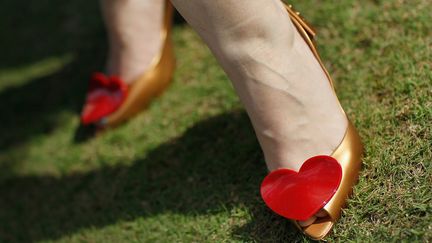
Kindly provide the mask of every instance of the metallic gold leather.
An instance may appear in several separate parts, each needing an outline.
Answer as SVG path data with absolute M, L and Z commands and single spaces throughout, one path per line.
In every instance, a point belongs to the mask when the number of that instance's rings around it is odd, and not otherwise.
M 306 31 L 307 34 L 310 39 L 312 39 L 315 37 L 316 33 L 316 32 L 312 26 L 304 19 L 301 16 L 300 18 L 300 13 L 294 10 L 292 6 L 293 5 L 288 5 L 284 4 L 284 5 L 286 9 L 289 14 L 290 18 L 295 19 L 297 23 L 301 25 L 303 30 Z
M 295 226 L 312 239 L 319 240 L 325 237 L 331 230 L 335 222 L 339 219 L 342 207 L 344 207 L 347 199 L 351 192 L 353 187 L 358 180 L 358 176 L 361 166 L 361 160 L 363 152 L 363 146 L 359 135 L 355 127 L 348 119 L 348 125 L 347 130 L 340 144 L 337 148 L 331 155 L 333 157 L 341 164 L 342 170 L 342 179 L 339 187 L 335 194 L 325 206 L 324 209 L 328 213 L 327 217 L 316 220 L 313 224 L 302 228 L 297 221 L 292 220 Z M 334 91 L 335 92 L 332 78 L 322 62 L 315 45 L 312 39 L 316 34 L 314 30 L 303 19 L 298 16 L 298 12 L 293 11 L 291 6 L 284 5 L 294 25 L 302 37 L 308 45 L 324 71 Z M 343 112 L 344 112 L 342 107 L 340 107 Z
M 173 49 L 173 45 L 171 36 L 172 20 L 174 8 L 168 0 L 165 4 L 163 29 L 161 32 L 161 36 L 163 45 L 160 53 L 153 60 L 148 70 L 130 86 L 128 95 L 123 103 L 118 110 L 106 117 L 104 127 L 114 127 L 124 122 L 146 107 L 152 99 L 162 93 L 171 82 L 175 67 L 175 59 Z
M 341 143 L 331 156 L 335 158 L 340 164 L 343 172 L 342 177 L 341 184 L 337 191 L 329 202 L 325 205 L 324 209 L 328 212 L 329 216 L 335 221 L 340 217 L 340 210 L 344 205 L 346 199 L 351 192 L 353 187 L 357 181 L 359 172 L 361 168 L 361 159 L 363 152 L 363 146 L 360 138 L 355 128 L 351 122 L 349 121 L 347 131 L 344 138 Z
M 341 143 L 331 155 L 333 157 L 339 162 L 342 168 L 342 179 L 339 188 L 329 202 L 324 206 L 324 210 L 328 213 L 329 216 L 322 219 L 303 229 L 304 233 L 314 239 L 321 239 L 327 235 L 336 221 L 339 219 L 342 207 L 344 207 L 347 199 L 351 193 L 353 187 L 356 183 L 358 179 L 360 168 L 361 170 L 361 160 L 363 152 L 363 146 L 360 138 L 353 124 L 349 121 L 346 133 Z

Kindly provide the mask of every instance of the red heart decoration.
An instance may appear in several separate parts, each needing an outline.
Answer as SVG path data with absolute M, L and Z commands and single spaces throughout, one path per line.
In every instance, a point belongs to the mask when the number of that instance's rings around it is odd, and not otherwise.
M 107 76 L 102 73 L 93 73 L 88 90 L 87 95 L 86 101 L 83 107 L 81 114 L 81 123 L 84 125 L 88 125 L 92 123 L 98 122 L 105 117 L 113 112 L 118 109 L 125 99 L 128 93 L 128 88 L 127 84 L 122 81 L 119 77 L 115 76 Z
M 321 155 L 307 159 L 298 172 L 288 169 L 277 169 L 268 174 L 264 179 L 261 185 L 261 195 L 266 205 L 276 213 L 284 217 L 297 220 L 306 220 L 318 212 L 332 197 L 337 190 L 340 184 L 342 176 L 342 169 L 337 160 L 329 156 Z

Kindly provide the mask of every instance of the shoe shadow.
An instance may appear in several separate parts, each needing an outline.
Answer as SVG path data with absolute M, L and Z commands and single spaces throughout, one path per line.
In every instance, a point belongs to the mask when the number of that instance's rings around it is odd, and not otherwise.
M 181 136 L 163 144 L 129 166 L 104 167 L 95 171 L 72 174 L 58 178 L 53 176 L 29 176 L 10 178 L 0 184 L 0 241 L 18 241 L 25 242 L 57 239 L 85 228 L 100 228 L 124 220 L 132 220 L 138 217 L 147 217 L 165 213 L 211 215 L 242 205 L 252 212 L 253 218 L 250 223 L 232 230 L 233 237 L 243 240 L 260 240 L 293 237 L 298 237 L 294 230 L 282 219 L 269 212 L 261 201 L 258 190 L 261 179 L 265 176 L 266 170 L 258 144 L 246 114 L 241 111 L 233 111 L 198 123 L 188 130 Z
M 80 69 L 84 73 L 90 73 L 93 66 L 98 66 L 93 63 L 88 65 L 84 68 L 82 66 L 88 56 L 82 55 L 58 72 L 40 78 L 34 79 L 23 85 L 15 87 L 9 87 L 0 92 L 0 101 L 1 119 L 0 134 L 2 134 L 0 141 L 0 151 L 4 151 L 10 148 L 24 144 L 30 138 L 42 134 L 49 134 L 65 121 L 64 112 L 77 114 L 77 117 L 83 101 L 85 93 L 87 74 L 76 73 L 74 70 Z

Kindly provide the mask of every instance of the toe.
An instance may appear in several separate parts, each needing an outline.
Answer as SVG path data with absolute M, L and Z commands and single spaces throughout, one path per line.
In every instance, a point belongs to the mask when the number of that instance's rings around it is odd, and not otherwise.
M 314 216 L 311 217 L 306 220 L 302 221 L 298 221 L 298 223 L 301 227 L 305 227 L 310 225 L 314 223 L 317 218 L 320 218 L 325 217 L 329 214 L 323 209 L 319 210 Z
M 318 217 L 325 217 L 329 214 L 323 209 L 322 209 L 316 213 L 315 216 Z
M 317 217 L 315 216 L 310 217 L 309 219 L 302 221 L 298 221 L 298 223 L 301 227 L 305 227 L 310 225 L 315 221 Z

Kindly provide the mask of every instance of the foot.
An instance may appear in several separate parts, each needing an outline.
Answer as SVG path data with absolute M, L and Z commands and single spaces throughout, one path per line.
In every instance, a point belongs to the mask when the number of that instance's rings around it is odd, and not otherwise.
M 315 155 L 331 155 L 341 142 L 348 126 L 347 118 L 340 106 L 336 96 L 325 73 L 308 46 L 295 27 L 293 27 L 294 33 L 292 45 L 290 50 L 286 57 L 285 65 L 279 71 L 277 65 L 270 66 L 274 81 L 261 81 L 260 93 L 269 99 L 267 109 L 274 109 L 272 118 L 258 118 L 272 121 L 268 123 L 260 122 L 265 125 L 255 130 L 259 139 L 264 152 L 267 164 L 270 170 L 281 168 L 288 168 L 298 171 L 305 160 Z M 304 221 L 297 221 L 301 227 L 306 227 L 312 224 L 318 219 L 329 216 L 325 210 L 321 209 L 312 217 Z M 278 75 L 282 79 L 278 82 Z
M 148 70 L 155 56 L 161 51 L 162 45 L 161 31 L 163 27 L 164 8 L 165 0 L 148 1 L 134 0 L 102 0 L 102 10 L 104 17 L 109 38 L 109 51 L 106 70 L 106 74 L 98 73 L 94 74 L 91 80 L 85 104 L 81 113 L 81 123 L 84 125 L 103 122 L 103 118 L 117 110 L 126 98 L 129 84 L 130 85 Z
M 109 38 L 109 51 L 106 70 L 108 75 L 115 75 L 121 77 L 125 83 L 130 84 L 148 70 L 153 59 L 160 51 L 162 47 L 161 32 L 163 24 L 163 12 L 165 1 L 163 0 L 146 1 L 136 0 L 102 0 L 102 8 L 104 17 Z
M 295 27 L 292 27 L 294 31 L 293 39 L 291 48 L 284 53 L 279 60 L 275 57 L 273 64 L 271 59 L 265 67 L 254 69 L 253 76 L 258 76 L 268 71 L 268 79 L 257 79 L 256 94 L 260 96 L 262 101 L 261 107 L 252 107 L 249 112 L 257 120 L 254 125 L 269 169 L 288 168 L 298 171 L 305 160 L 316 155 L 331 155 L 342 141 L 348 125 L 347 118 L 343 111 L 326 75 L 308 46 Z M 311 226 L 317 219 L 329 216 L 322 208 L 318 213 L 304 221 L 297 221 L 301 227 Z
M 330 155 L 336 149 L 343 138 L 348 124 L 347 119 L 340 106 L 337 98 L 322 68 L 307 45 L 293 25 L 281 1 L 277 0 L 254 1 L 240 0 L 210 1 L 190 0 L 186 1 L 172 0 L 177 9 L 200 35 L 213 52 L 232 82 L 250 117 L 263 152 L 269 170 L 284 168 L 298 170 L 306 159 L 316 155 Z M 324 216 L 321 212 L 300 224 L 307 225 L 315 221 L 315 217 Z
M 301 227 L 305 227 L 310 225 L 316 221 L 317 219 L 327 217 L 328 215 L 326 211 L 322 209 L 315 214 L 315 215 L 304 221 L 298 221 L 298 223 Z

